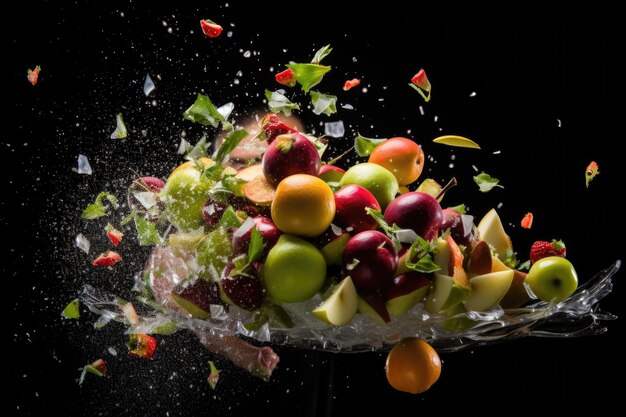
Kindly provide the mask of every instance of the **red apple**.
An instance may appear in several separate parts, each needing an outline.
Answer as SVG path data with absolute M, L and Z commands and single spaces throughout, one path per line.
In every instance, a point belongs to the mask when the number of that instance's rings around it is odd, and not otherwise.
M 218 201 L 211 199 L 210 198 L 202 209 L 202 213 L 205 221 L 208 226 L 212 226 L 218 223 L 221 219 L 225 211 L 228 206 L 226 203 Z
M 478 236 L 476 226 L 472 223 L 473 217 L 468 215 L 466 222 L 471 222 L 467 231 L 463 221 L 463 215 L 454 209 L 447 208 L 442 211 L 443 219 L 439 230 L 444 231 L 450 228 L 450 233 L 456 243 L 469 246 L 474 242 L 478 240 Z
M 382 296 L 386 303 L 386 307 L 390 314 L 396 316 L 404 313 L 410 309 L 425 298 L 427 292 L 431 282 L 428 275 L 424 273 L 414 271 L 410 271 L 394 278 L 391 284 L 386 287 L 382 290 Z
M 266 245 L 260 259 L 264 259 L 271 248 L 276 244 L 281 233 L 279 229 L 274 224 L 270 219 L 262 216 L 258 216 L 253 218 L 255 225 L 247 231 L 242 236 L 233 236 L 233 242 L 232 240 L 233 250 L 235 255 L 246 253 L 249 245 L 253 228 L 256 228 L 261 234 Z
M 220 282 L 220 286 L 224 297 L 227 302 L 238 306 L 246 310 L 252 311 L 260 308 L 263 300 L 263 290 L 258 274 L 258 266 L 250 268 L 246 275 L 241 275 L 233 274 L 234 264 L 231 260 L 226 267 Z
M 173 289 L 171 294 L 176 303 L 188 313 L 194 317 L 201 318 L 208 318 L 210 315 L 210 304 L 221 305 L 223 304 L 219 294 L 219 288 L 217 283 L 202 279 L 197 279 L 192 281 L 185 281 Z
M 359 292 L 358 307 L 359 312 L 373 318 L 376 321 L 382 324 L 387 324 L 390 320 L 390 316 L 382 296 L 378 291 L 370 290 L 363 290 Z
M 326 182 L 339 182 L 345 173 L 345 170 L 333 165 L 323 164 L 325 165 L 321 165 L 319 172 L 319 177 Z
M 374 218 L 367 213 L 366 208 L 371 208 L 376 210 L 380 210 L 380 206 L 373 194 L 363 187 L 355 184 L 343 187 L 334 193 L 336 208 L 335 221 L 341 226 L 353 233 L 358 233 L 367 230 L 373 230 L 377 228 L 378 224 Z
M 344 276 L 351 276 L 354 283 L 358 290 L 371 289 L 378 289 L 386 286 L 392 281 L 397 265 L 397 255 L 392 242 L 387 236 L 380 232 L 368 230 L 357 234 L 349 241 L 343 253 L 342 260 Z
M 268 144 L 273 142 L 276 137 L 283 134 L 292 133 L 296 133 L 298 130 L 294 129 L 282 122 L 278 116 L 274 114 L 266 114 L 261 121 L 261 125 L 262 129 L 265 133 Z
M 298 133 L 286 134 L 278 136 L 268 147 L 263 156 L 262 163 L 263 173 L 268 182 L 275 187 L 286 177 L 296 174 L 306 174 L 314 176 L 318 175 L 320 168 L 321 162 L 319 154 L 314 144 L 304 136 Z
M 384 213 L 385 219 L 389 225 L 395 224 L 401 228 L 406 229 L 411 229 L 424 239 L 431 240 L 436 237 L 440 229 L 443 220 L 443 216 L 441 207 L 436 199 L 430 195 L 422 192 L 408 192 L 397 197 L 389 204 Z

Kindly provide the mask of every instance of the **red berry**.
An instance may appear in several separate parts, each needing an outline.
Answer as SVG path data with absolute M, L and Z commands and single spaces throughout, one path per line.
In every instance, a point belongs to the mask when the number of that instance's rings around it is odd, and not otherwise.
M 355 78 L 351 80 L 347 80 L 344 84 L 343 89 L 345 91 L 351 90 L 350 89 L 359 85 L 361 81 L 358 79 Z
M 121 260 L 121 256 L 116 252 L 112 251 L 108 251 L 99 255 L 92 263 L 93 266 L 100 267 L 109 267 L 113 266 Z
M 275 75 L 275 80 L 280 84 L 291 87 L 295 86 L 296 82 L 295 72 L 291 69 L 287 69 Z
M 155 338 L 147 334 L 141 334 L 133 334 L 130 336 L 130 340 L 128 344 L 129 352 L 130 355 L 142 358 L 148 358 L 152 357 L 154 353 L 156 348 L 157 342 Z
M 265 134 L 267 140 L 269 144 L 278 136 L 282 134 L 293 133 L 297 133 L 297 130 L 296 130 L 282 122 L 275 114 L 267 114 L 261 121 L 261 127 Z
M 208 19 L 205 19 L 200 21 L 201 27 L 203 32 L 207 37 L 212 38 L 218 37 L 221 33 L 222 33 L 223 29 L 220 25 Z
M 531 246 L 530 253 L 530 259 L 533 264 L 540 259 L 551 256 L 556 256 L 565 257 L 566 253 L 566 248 L 563 242 L 554 240 L 552 242 L 542 241 L 537 241 Z

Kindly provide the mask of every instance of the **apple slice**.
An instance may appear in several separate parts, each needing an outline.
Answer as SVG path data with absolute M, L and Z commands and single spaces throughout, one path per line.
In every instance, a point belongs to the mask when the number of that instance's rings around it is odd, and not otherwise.
M 436 313 L 449 311 L 467 299 L 471 292 L 471 288 L 466 275 L 462 268 L 455 268 L 455 274 L 451 276 L 435 273 L 435 278 L 426 298 L 425 309 L 430 313 Z
M 181 283 L 173 289 L 171 295 L 175 302 L 184 310 L 192 316 L 196 318 L 205 319 L 210 317 L 210 304 L 221 304 L 220 301 L 219 289 L 217 283 L 202 279 L 197 279 L 194 281 Z
M 501 307 L 505 309 L 518 308 L 530 300 L 528 293 L 524 285 L 524 281 L 527 274 L 518 270 L 514 270 L 514 275 L 513 280 L 509 289 L 503 298 L 500 302 Z M 492 256 L 492 272 L 508 271 L 512 270 L 496 257 Z
M 395 277 L 390 285 L 384 288 L 383 293 L 383 298 L 385 301 L 386 309 L 391 315 L 395 316 L 403 314 L 412 308 L 418 303 L 424 300 L 430 285 L 430 281 L 426 274 L 413 271 Z
M 468 271 L 470 275 L 483 275 L 492 272 L 492 257 L 490 249 L 488 244 L 482 239 L 474 248 L 471 252 L 468 267 Z
M 346 277 L 335 289 L 333 293 L 322 304 L 312 311 L 313 315 L 322 320 L 337 326 L 348 324 L 356 314 L 358 310 L 358 297 L 357 292 L 351 277 Z
M 237 172 L 234 178 L 248 182 L 260 176 L 263 176 L 263 170 L 261 164 L 257 164 L 244 168 Z
M 492 256 L 492 267 L 491 272 L 497 272 L 509 270 L 511 269 L 502 262 L 498 257 L 494 256 Z
M 390 321 L 390 316 L 382 297 L 378 292 L 371 290 L 362 290 L 358 296 L 358 312 L 372 318 L 377 322 L 384 325 Z
M 471 294 L 467 298 L 464 303 L 467 311 L 484 311 L 499 303 L 509 289 L 514 275 L 514 270 L 495 272 L 474 277 L 470 281 L 472 288 Z
M 339 236 L 334 235 L 334 238 L 327 243 L 323 246 L 322 246 L 320 251 L 324 257 L 326 261 L 327 265 L 341 265 L 343 252 L 348 242 L 351 238 L 350 234 L 346 232 L 342 232 Z
M 496 253 L 500 259 L 506 259 L 507 251 L 512 250 L 512 243 L 510 238 L 506 233 L 499 217 L 495 209 L 491 209 L 481 220 L 477 227 L 479 234 L 481 240 L 485 241 L 495 249 Z

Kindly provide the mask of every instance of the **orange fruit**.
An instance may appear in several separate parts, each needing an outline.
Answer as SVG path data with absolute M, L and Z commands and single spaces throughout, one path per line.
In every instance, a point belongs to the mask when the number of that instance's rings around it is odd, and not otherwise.
M 407 185 L 413 183 L 421 174 L 424 166 L 425 158 L 422 148 L 416 143 L 409 139 L 401 137 L 394 137 L 383 142 L 374 148 L 370 155 L 368 162 L 377 164 L 382 166 L 395 175 L 399 185 Z
M 305 174 L 297 174 L 286 177 L 279 183 L 271 207 L 271 215 L 273 223 L 284 233 L 309 237 L 319 236 L 329 227 L 334 217 L 336 208 L 333 192 L 326 182 L 317 177 Z
M 194 168 L 197 167 L 194 161 L 188 161 L 184 163 L 175 168 L 172 172 L 172 174 L 175 172 L 192 167 Z M 197 160 L 205 167 L 208 167 L 212 162 L 211 158 L 206 157 L 202 157 Z
M 441 371 L 441 361 L 435 349 L 423 340 L 415 337 L 410 337 L 402 340 L 394 346 L 388 354 L 385 368 L 388 381 L 393 388 L 400 391 L 416 394 L 424 392 L 430 388 L 439 378 Z

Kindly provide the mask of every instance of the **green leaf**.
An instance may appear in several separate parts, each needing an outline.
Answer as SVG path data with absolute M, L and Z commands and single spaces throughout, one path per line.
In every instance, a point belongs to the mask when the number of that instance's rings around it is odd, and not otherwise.
M 431 253 L 434 249 L 436 245 L 425 240 L 422 237 L 418 236 L 417 240 L 413 242 L 409 250 L 409 254 L 405 262 L 406 266 L 411 269 L 420 272 L 428 273 L 437 271 L 441 269 L 438 265 L 434 263 Z
M 222 186 L 228 191 L 239 197 L 244 197 L 243 188 L 247 181 L 237 178 L 233 175 L 223 176 L 222 182 Z
M 120 223 L 121 226 L 123 226 L 127 224 L 134 219 L 137 214 L 137 210 L 133 210 L 128 216 L 124 217 Z
M 474 180 L 479 187 L 480 192 L 488 192 L 497 186 L 503 188 L 501 185 L 498 185 L 499 181 L 497 178 L 491 177 L 488 173 L 482 172 L 478 175 L 473 177 Z
M 220 180 L 224 171 L 224 167 L 221 165 L 217 164 L 213 164 L 203 169 L 201 176 L 205 178 L 211 180 L 212 182 L 216 182 Z
M 183 114 L 183 118 L 206 126 L 209 125 L 217 128 L 220 122 L 226 122 L 226 120 L 217 110 L 207 95 L 198 94 L 197 98 L 193 105 L 186 110 Z
M 287 64 L 286 66 L 293 70 L 297 82 L 302 86 L 302 90 L 306 93 L 313 87 L 320 83 L 323 77 L 332 67 L 317 64 L 301 63 Z
M 466 208 L 465 204 L 461 204 L 453 207 L 450 207 L 451 209 L 456 211 L 461 214 L 466 214 Z
M 504 259 L 502 259 L 502 262 L 508 267 L 512 269 L 515 269 L 519 263 L 519 262 L 516 256 L 518 254 L 509 248 L 506 252 L 505 255 Z
M 272 91 L 265 89 L 265 95 L 268 102 L 268 107 L 272 113 L 277 113 L 282 111 L 286 115 L 290 117 L 292 110 L 300 110 L 300 106 L 296 103 L 291 102 L 285 95 L 276 91 L 272 92 Z
M 158 245 L 164 242 L 156 229 L 156 224 L 140 216 L 135 216 L 134 219 L 136 229 L 138 234 L 139 242 L 141 246 Z
M 519 265 L 517 269 L 521 271 L 524 270 L 529 270 L 531 265 L 530 260 L 527 260 Z
M 123 117 L 121 113 L 116 114 L 116 128 L 109 138 L 114 139 L 122 139 L 127 137 L 127 129 L 124 122 Z
M 61 314 L 64 318 L 70 319 L 74 319 L 78 320 L 80 317 L 80 313 L 79 306 L 80 304 L 79 299 L 74 299 L 64 308 Z
M 224 212 L 219 222 L 219 226 L 224 227 L 238 227 L 242 224 L 235 211 L 232 206 L 228 206 Z
M 407 84 L 421 95 L 425 102 L 429 102 L 431 97 L 431 93 L 429 89 L 427 92 L 427 95 L 425 94 L 423 90 L 414 84 L 412 83 Z
M 337 96 L 332 95 L 328 95 L 320 92 L 311 90 L 310 93 L 313 107 L 313 111 L 316 115 L 325 114 L 328 116 L 337 112 L 336 107 Z
M 223 163 L 228 156 L 239 144 L 243 139 L 250 134 L 244 129 L 240 129 L 232 132 L 225 138 L 217 152 L 214 159 L 217 164 Z
M 315 55 L 311 62 L 313 64 L 320 64 L 321 61 L 332 52 L 332 47 L 331 49 L 330 44 L 326 45 L 318 50 Z
M 104 198 L 108 201 L 113 208 L 117 209 L 119 206 L 117 200 L 115 196 L 107 192 L 99 193 L 94 202 L 88 205 L 82 212 L 81 217 L 84 219 L 90 220 L 105 216 L 108 214 L 108 206 L 104 204 Z
M 367 138 L 359 134 L 355 139 L 354 147 L 356 151 L 359 156 L 364 157 L 369 156 L 376 146 L 383 142 L 387 140 L 386 138 L 380 139 Z
M 262 237 L 262 234 L 254 225 L 251 231 L 251 236 L 250 243 L 248 249 L 248 263 L 251 264 L 259 259 L 266 245 Z
M 203 157 L 208 157 L 207 148 L 206 135 L 203 135 L 199 141 L 193 146 L 185 156 L 185 159 L 191 161 L 196 161 Z
M 82 369 L 87 373 L 89 373 L 95 375 L 99 377 L 103 377 L 104 375 L 103 373 L 98 370 L 98 369 L 91 365 L 87 365 Z

